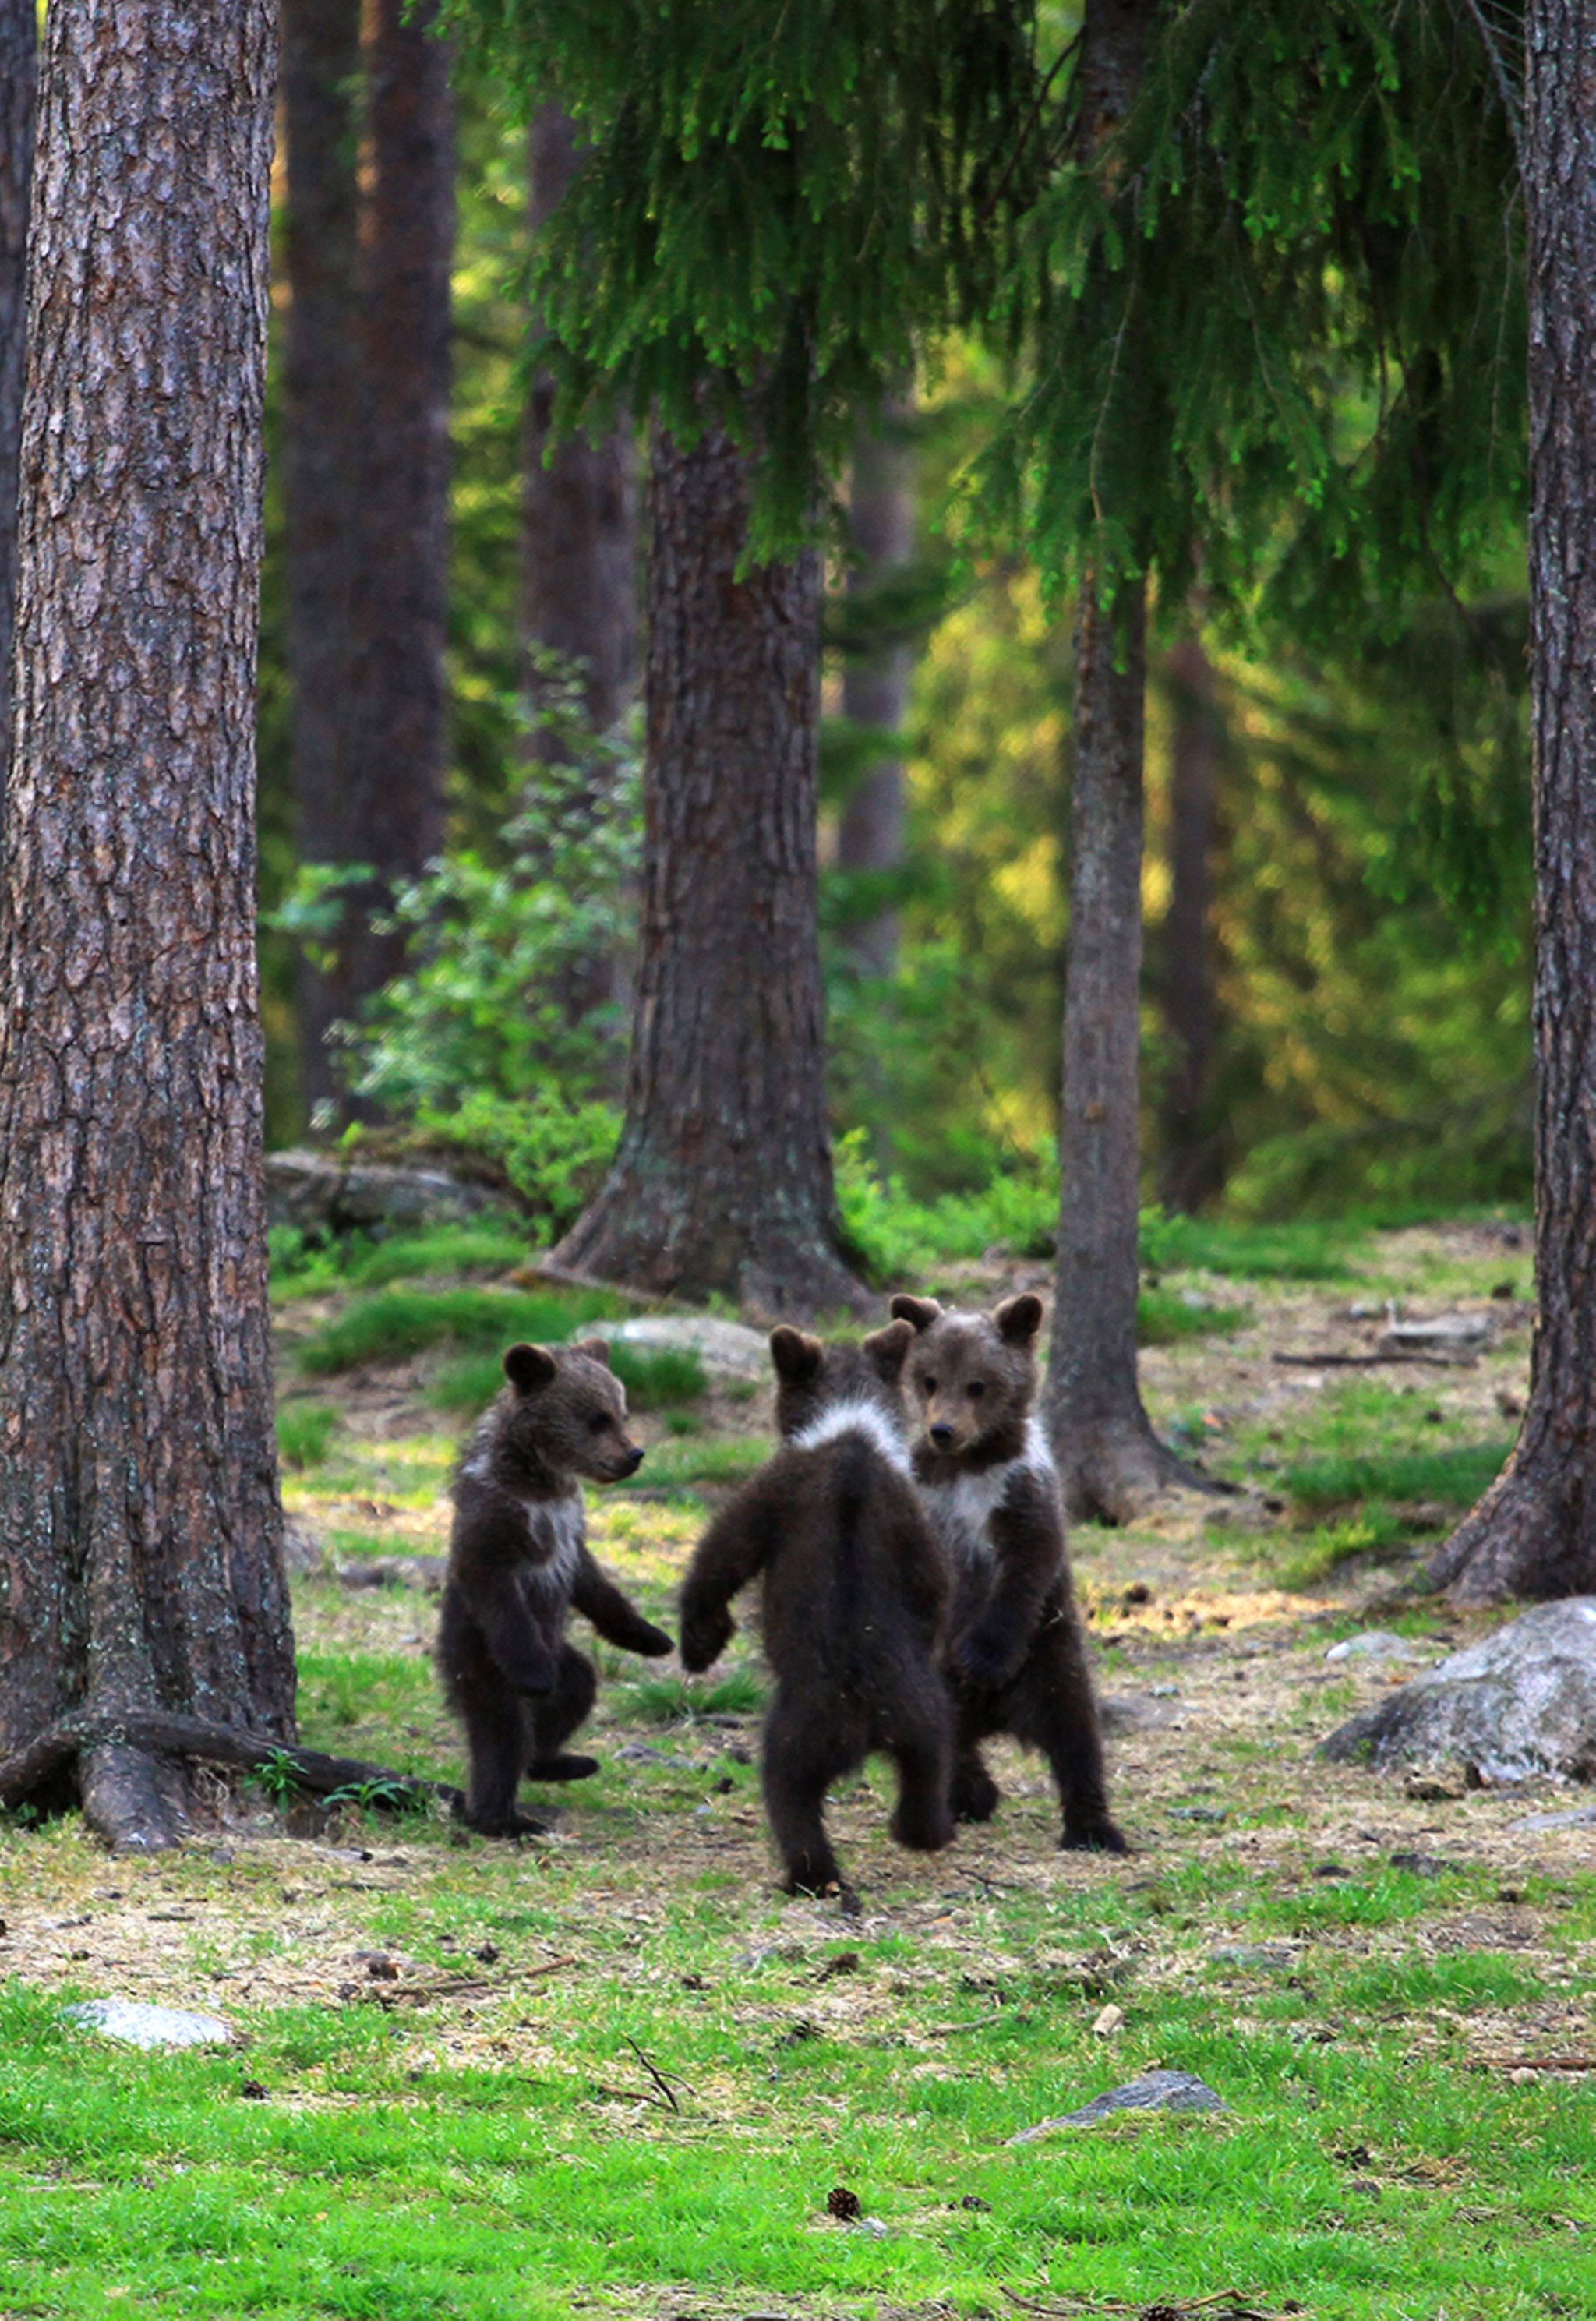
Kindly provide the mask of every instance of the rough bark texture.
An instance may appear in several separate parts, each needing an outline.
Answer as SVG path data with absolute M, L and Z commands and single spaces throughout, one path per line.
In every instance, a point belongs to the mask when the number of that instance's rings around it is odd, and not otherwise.
M 902 430 L 910 410 L 906 398 L 894 398 L 884 405 L 879 424 L 861 425 L 855 441 L 848 512 L 850 539 L 856 560 L 848 578 L 850 593 L 875 591 L 912 558 L 914 542 L 913 458 Z M 901 868 L 904 856 L 905 806 L 902 761 L 893 756 L 872 764 L 848 798 L 837 829 L 837 861 L 839 870 L 872 874 L 890 873 Z M 896 735 L 903 724 L 913 658 L 907 645 L 894 642 L 847 666 L 842 685 L 842 714 L 851 724 Z M 897 914 L 887 908 L 853 924 L 845 939 L 861 973 L 884 978 L 896 973 L 899 937 Z
M 1145 586 L 1127 580 L 1111 619 L 1088 575 L 1077 613 L 1070 897 L 1060 1148 L 1062 1190 L 1053 1338 L 1042 1402 L 1072 1516 L 1126 1520 L 1183 1469 L 1156 1439 L 1140 1398 L 1137 1372 L 1139 1172 L 1139 990 L 1143 941 L 1141 878 L 1144 834 Z M 1082 32 L 1078 152 L 1093 165 L 1134 99 L 1156 0 L 1088 0 Z
M 601 733 L 612 727 L 633 697 L 638 674 L 638 526 L 634 446 L 630 426 L 619 427 L 595 442 L 581 435 L 562 444 L 546 462 L 553 396 L 552 379 L 540 374 L 529 398 L 523 438 L 521 625 L 524 642 L 553 649 L 585 666 L 587 714 Z M 560 106 L 542 106 L 533 120 L 529 141 L 530 225 L 536 239 L 566 194 L 581 157 L 575 125 Z
M 734 577 L 747 535 L 750 488 L 746 457 L 717 431 L 689 451 L 661 435 L 655 447 L 649 498 L 645 892 L 625 1129 L 611 1179 L 557 1253 L 560 1262 L 662 1292 L 728 1295 L 764 1312 L 809 1312 L 857 1301 L 863 1294 L 836 1255 L 834 1193 L 823 1086 L 823 1007 L 818 954 L 816 846 L 819 570 L 812 554 Z
M 1187 634 L 1173 646 L 1165 661 L 1173 698 L 1169 838 L 1170 899 L 1160 945 L 1160 1001 L 1172 1055 L 1160 1097 L 1159 1200 L 1169 1210 L 1193 1213 L 1218 1196 L 1224 1180 L 1227 1161 L 1222 1126 L 1213 1116 L 1212 1082 L 1220 1020 L 1211 951 L 1212 857 L 1218 831 L 1218 781 L 1223 737 L 1215 695 L 1213 670 L 1198 636 Z
M 349 828 L 346 795 L 352 654 L 352 588 L 361 520 L 358 287 L 360 0 L 282 0 L 282 90 L 287 190 L 285 250 L 290 296 L 286 332 L 284 431 L 288 660 L 292 687 L 291 776 L 299 855 L 309 864 L 357 860 L 361 839 Z M 344 1005 L 332 979 L 302 953 L 298 980 L 303 1097 L 308 1108 L 335 1102 L 338 1090 L 325 1035 Z
M 455 228 L 455 138 L 448 47 L 429 35 L 435 4 L 406 11 L 403 0 L 375 0 L 367 44 L 369 187 L 363 236 L 360 526 L 355 587 L 355 653 L 346 815 L 353 857 L 373 866 L 377 886 L 362 899 L 362 918 L 397 884 L 420 872 L 442 847 L 448 702 L 445 664 L 449 457 L 450 278 Z M 346 1015 L 399 970 L 404 939 L 361 925 L 340 958 L 339 1000 Z
M 1533 1018 L 1537 1060 L 1537 1320 L 1530 1390 L 1519 1442 L 1506 1471 L 1434 1560 L 1432 1578 L 1461 1603 L 1596 1592 L 1596 570 L 1589 549 L 1596 511 L 1596 0 L 1533 0 L 1528 13 L 1526 178 L 1529 252 L 1530 561 L 1537 955 Z
M 18 476 L 25 330 L 25 267 L 36 77 L 36 0 L 0 0 L 0 815 L 10 755 Z
M 75 1711 L 95 1716 L 166 1710 L 292 1740 L 294 1670 L 282 1562 L 268 1316 L 254 913 L 254 694 L 275 33 L 271 0 L 80 0 L 49 14 L 35 186 L 21 535 L 15 751 L 0 905 L 0 1752 L 10 1752 Z M 103 1829 L 123 1843 L 169 1843 L 177 1825 L 169 1770 L 143 1751 L 111 1743 L 85 1746 L 78 1784 Z

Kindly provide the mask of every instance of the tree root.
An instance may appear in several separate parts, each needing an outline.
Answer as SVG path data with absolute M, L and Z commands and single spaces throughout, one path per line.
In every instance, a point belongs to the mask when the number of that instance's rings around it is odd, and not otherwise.
M 397 1807 L 442 1803 L 458 1816 L 464 1807 L 463 1792 L 453 1787 L 360 1761 L 337 1757 L 204 1720 L 156 1711 L 116 1714 L 81 1714 L 60 1719 L 21 1750 L 0 1761 L 0 1808 L 13 1808 L 30 1798 L 75 1760 L 86 1817 L 108 1843 L 117 1850 L 148 1852 L 168 1849 L 180 1843 L 187 1826 L 178 1783 L 171 1779 L 170 1759 L 193 1759 L 253 1771 L 269 1770 L 286 1788 L 324 1797 L 349 1790 L 369 1802 Z
M 1058 1461 L 1071 1521 L 1094 1520 L 1117 1525 L 1136 1520 L 1169 1488 L 1182 1488 L 1216 1496 L 1235 1496 L 1238 1487 L 1183 1460 L 1156 1435 L 1144 1417 L 1078 1427 L 1066 1424 L 1066 1444 Z

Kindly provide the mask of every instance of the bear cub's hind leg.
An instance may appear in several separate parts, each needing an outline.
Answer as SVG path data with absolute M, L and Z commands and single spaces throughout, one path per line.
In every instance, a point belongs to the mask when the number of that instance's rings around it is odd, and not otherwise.
M 564 1751 L 562 1744 L 589 1716 L 597 1691 L 594 1668 L 588 1657 L 567 1643 L 560 1651 L 553 1690 L 528 1703 L 530 1753 L 525 1764 L 526 1779 L 546 1782 L 569 1781 L 588 1778 L 601 1770 L 597 1759 Z

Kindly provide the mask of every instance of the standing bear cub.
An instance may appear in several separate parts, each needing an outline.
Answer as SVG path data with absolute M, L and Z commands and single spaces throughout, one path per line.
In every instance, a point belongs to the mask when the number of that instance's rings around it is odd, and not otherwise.
M 1040 1424 L 1029 1413 L 1036 1385 L 1035 1342 L 1043 1312 L 1038 1297 L 1024 1293 L 1002 1302 L 990 1315 L 944 1310 L 935 1300 L 895 1296 L 890 1310 L 916 1331 L 910 1377 L 924 1424 L 914 1452 L 914 1470 L 926 1510 L 955 1565 L 956 1589 L 946 1655 L 958 1718 L 951 1808 L 960 1820 L 984 1821 L 994 1812 L 1000 1794 L 979 1752 L 981 1740 L 1005 1732 L 1046 1754 L 1063 1808 L 1063 1847 L 1124 1852 L 1126 1841 L 1109 1814 L 1098 1716 L 1070 1577 L 1060 1482 Z
M 944 1554 L 927 1525 L 912 1485 L 899 1380 L 912 1332 L 900 1322 L 856 1346 L 827 1345 L 784 1324 L 770 1335 L 782 1449 L 719 1515 L 696 1548 L 681 1591 L 681 1656 L 689 1671 L 708 1668 L 735 1633 L 730 1599 L 763 1573 L 763 1648 L 776 1681 L 764 1735 L 762 1788 L 787 1892 L 821 1892 L 845 1885 L 822 1821 L 827 1788 L 875 1749 L 892 1755 L 898 1768 L 899 1798 L 890 1827 L 900 1843 L 929 1852 L 948 1844 L 955 1832 L 948 1801 L 952 1759 L 952 1708 L 936 1656 L 951 1580 Z
M 518 1811 L 516 1794 L 521 1780 L 568 1781 L 597 1772 L 596 1760 L 563 1752 L 563 1743 L 587 1716 L 596 1693 L 594 1664 L 565 1640 L 567 1615 L 574 1606 L 608 1642 L 650 1657 L 671 1652 L 671 1638 L 643 1617 L 594 1561 L 585 1544 L 585 1518 L 579 1478 L 612 1483 L 635 1472 L 644 1455 L 625 1433 L 626 1402 L 602 1340 L 560 1348 L 516 1344 L 503 1358 L 508 1384 L 476 1429 L 461 1458 L 453 1489 L 454 1514 L 437 1655 L 445 1694 L 465 1725 L 471 1769 L 464 1819 L 490 1836 L 537 1834 L 548 1826 Z

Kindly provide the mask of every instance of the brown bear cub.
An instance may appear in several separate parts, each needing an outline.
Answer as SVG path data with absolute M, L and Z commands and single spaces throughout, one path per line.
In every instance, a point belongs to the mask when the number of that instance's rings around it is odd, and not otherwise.
M 588 1552 L 579 1477 L 612 1483 L 635 1472 L 644 1454 L 627 1436 L 625 1392 L 609 1369 L 607 1346 L 594 1340 L 558 1349 L 517 1343 L 503 1358 L 508 1383 L 465 1446 L 453 1487 L 454 1515 L 437 1653 L 445 1694 L 466 1727 L 471 1773 L 463 1819 L 489 1836 L 538 1834 L 548 1825 L 519 1812 L 515 1798 L 521 1779 L 570 1781 L 598 1771 L 594 1758 L 564 1753 L 563 1743 L 590 1713 L 596 1689 L 593 1663 L 566 1641 L 567 1616 L 574 1606 L 608 1642 L 651 1657 L 670 1652 L 672 1639 L 641 1616 Z
M 899 1323 L 857 1345 L 827 1345 L 784 1324 L 770 1335 L 781 1449 L 716 1518 L 698 1545 L 681 1589 L 681 1660 L 690 1671 L 709 1667 L 735 1632 L 728 1604 L 739 1589 L 763 1573 L 763 1644 L 776 1682 L 764 1735 L 762 1779 L 766 1810 L 789 1893 L 847 1889 L 822 1822 L 827 1788 L 877 1749 L 894 1758 L 900 1784 L 891 1833 L 903 1845 L 931 1852 L 951 1842 L 952 1711 L 937 1652 L 952 1579 L 945 1557 L 926 1523 L 911 1479 L 899 1379 L 913 1332 Z
M 946 1311 L 934 1300 L 898 1296 L 890 1309 L 916 1330 L 910 1379 L 924 1423 L 912 1459 L 922 1503 L 955 1567 L 956 1589 L 946 1655 L 957 1718 L 952 1810 L 961 1821 L 990 1819 L 1001 1795 L 980 1755 L 979 1742 L 1004 1731 L 1047 1755 L 1063 1807 L 1063 1846 L 1124 1852 L 1126 1841 L 1109 1814 L 1098 1715 L 1068 1567 L 1063 1501 L 1057 1474 L 1040 1424 L 1029 1413 L 1036 1385 L 1035 1342 L 1043 1312 L 1038 1297 L 1024 1293 L 1001 1303 L 991 1315 Z

